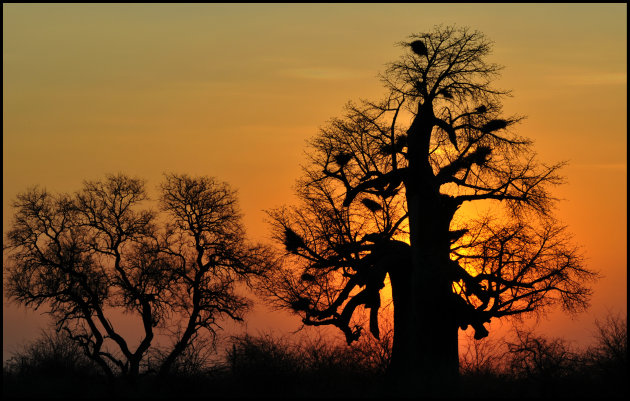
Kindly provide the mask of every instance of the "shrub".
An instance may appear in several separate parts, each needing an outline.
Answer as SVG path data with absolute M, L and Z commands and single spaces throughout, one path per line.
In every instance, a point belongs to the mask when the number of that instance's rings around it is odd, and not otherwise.
M 104 382 L 104 378 L 93 362 L 84 354 L 82 349 L 65 334 L 53 331 L 42 331 L 40 337 L 24 346 L 5 362 L 3 368 L 3 394 L 8 395 L 31 395 L 80 394 L 85 395 L 98 393 L 98 389 Z

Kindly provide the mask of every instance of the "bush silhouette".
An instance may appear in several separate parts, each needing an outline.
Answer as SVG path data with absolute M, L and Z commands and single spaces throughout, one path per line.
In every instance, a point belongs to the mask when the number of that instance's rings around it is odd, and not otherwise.
M 268 334 L 257 336 L 246 335 L 234 337 L 226 358 L 227 372 L 235 382 L 246 383 L 249 388 L 247 391 L 255 394 L 260 391 L 267 395 L 353 395 L 358 396 L 362 393 L 368 394 L 365 384 L 370 383 L 369 389 L 378 391 L 378 377 L 385 367 L 376 365 L 367 355 L 373 354 L 358 346 L 348 347 L 340 343 L 332 343 L 320 337 L 314 338 L 303 338 L 295 342 L 283 337 L 274 337 Z M 363 387 L 357 384 L 363 382 Z
M 224 355 L 210 354 L 211 346 L 191 348 L 176 361 L 172 374 L 157 381 L 150 365 L 145 366 L 140 382 L 134 388 L 123 382 L 112 385 L 75 344 L 62 333 L 43 332 L 41 336 L 15 353 L 5 364 L 3 375 L 5 396 L 79 396 L 84 397 L 115 396 L 168 397 L 172 396 L 237 397 L 385 397 L 391 389 L 386 386 L 387 346 L 374 342 L 360 342 L 352 347 L 324 337 L 257 335 L 244 334 L 230 338 Z M 625 318 L 611 315 L 598 322 L 594 345 L 582 350 L 574 350 L 566 340 L 549 338 L 530 331 L 519 331 L 514 339 L 485 339 L 471 344 L 472 350 L 463 353 L 461 375 L 461 394 L 471 397 L 499 396 L 503 397 L 584 396 L 614 397 L 627 395 L 627 331 Z
M 15 352 L 13 356 L 5 362 L 3 368 L 4 394 L 34 394 L 48 395 L 60 392 L 85 395 L 91 393 L 94 389 L 93 385 L 101 383 L 101 375 L 96 365 L 84 355 L 83 350 L 64 333 L 42 331 L 40 337 Z

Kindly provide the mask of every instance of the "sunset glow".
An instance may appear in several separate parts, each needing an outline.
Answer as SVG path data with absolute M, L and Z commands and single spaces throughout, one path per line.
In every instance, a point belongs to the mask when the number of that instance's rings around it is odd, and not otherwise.
M 147 180 L 147 187 L 154 198 L 166 172 L 214 176 L 235 188 L 249 239 L 272 243 L 266 210 L 295 203 L 294 184 L 306 162 L 307 141 L 351 100 L 378 99 L 386 93 L 377 75 L 403 51 L 395 44 L 439 24 L 455 24 L 479 30 L 495 43 L 491 61 L 505 66 L 496 86 L 512 91 L 504 103 L 505 114 L 527 116 L 515 129 L 519 135 L 532 139 L 540 161 L 550 164 L 569 161 L 561 172 L 567 183 L 552 190 L 558 201 L 555 214 L 582 247 L 588 266 L 603 276 L 595 285 L 589 311 L 571 318 L 557 309 L 536 325 L 540 332 L 584 345 L 592 341 L 594 320 L 612 312 L 627 315 L 627 6 L 623 4 L 176 4 L 3 4 L 3 234 L 7 232 L 13 217 L 12 203 L 17 194 L 36 184 L 54 192 L 75 192 L 85 180 L 101 179 L 107 174 L 120 172 Z M 16 347 L 37 336 L 49 317 L 8 303 L 3 299 L 3 351 L 5 360 Z M 257 304 L 244 325 L 226 324 L 226 332 L 271 331 L 289 334 L 301 325 L 298 317 Z M 464 204 L 457 216 L 483 216 L 483 205 Z M 382 305 L 391 313 L 391 286 L 381 290 Z M 137 327 L 121 323 L 132 334 Z

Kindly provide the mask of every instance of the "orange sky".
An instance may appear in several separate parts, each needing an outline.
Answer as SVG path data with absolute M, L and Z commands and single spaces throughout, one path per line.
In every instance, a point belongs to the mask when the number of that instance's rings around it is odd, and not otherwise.
M 38 183 L 53 191 L 75 191 L 85 179 L 98 179 L 118 171 L 145 178 L 153 189 L 166 171 L 215 176 L 237 188 L 250 238 L 266 241 L 270 235 L 263 210 L 294 202 L 292 186 L 299 175 L 306 142 L 329 118 L 340 115 L 345 102 L 362 98 L 378 99 L 384 92 L 376 76 L 402 52 L 394 44 L 412 33 L 430 30 L 436 24 L 461 24 L 484 32 L 495 44 L 492 60 L 506 67 L 497 86 L 514 91 L 505 104 L 505 112 L 527 115 L 519 133 L 535 140 L 535 147 L 542 162 L 570 161 L 564 173 L 569 183 L 555 191 L 563 199 L 556 213 L 583 247 L 590 267 L 605 275 L 596 286 L 591 310 L 573 320 L 557 312 L 538 326 L 546 333 L 583 344 L 591 340 L 594 319 L 610 311 L 626 314 L 627 292 L 627 41 L 627 4 L 393 4 L 329 4 L 223 5 L 205 4 L 65 5 L 3 4 L 3 233 L 11 222 L 10 202 L 25 188 Z M 33 338 L 46 321 L 37 314 L 10 306 L 3 302 L 3 349 L 5 353 L 21 342 Z M 253 331 L 274 328 L 285 332 L 297 328 L 300 321 L 259 308 L 249 319 L 248 328 Z

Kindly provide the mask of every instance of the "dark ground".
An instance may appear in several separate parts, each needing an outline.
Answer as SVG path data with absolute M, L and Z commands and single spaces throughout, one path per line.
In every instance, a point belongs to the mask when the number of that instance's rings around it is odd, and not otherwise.
M 177 366 L 169 380 L 156 381 L 153 374 L 145 374 L 133 385 L 122 379 L 110 384 L 79 349 L 62 337 L 48 334 L 14 355 L 3 368 L 3 398 L 156 398 L 160 399 L 201 398 L 390 398 L 397 390 L 388 386 L 384 375 L 387 358 L 373 358 L 380 350 L 334 346 L 321 341 L 295 344 L 268 336 L 235 338 L 224 359 L 209 364 L 199 353 L 188 354 Z M 624 337 L 602 342 L 580 353 L 570 352 L 562 342 L 530 337 L 491 364 L 478 364 L 462 362 L 462 371 L 457 398 L 491 398 L 586 397 L 593 398 L 628 397 L 627 354 L 627 331 Z

